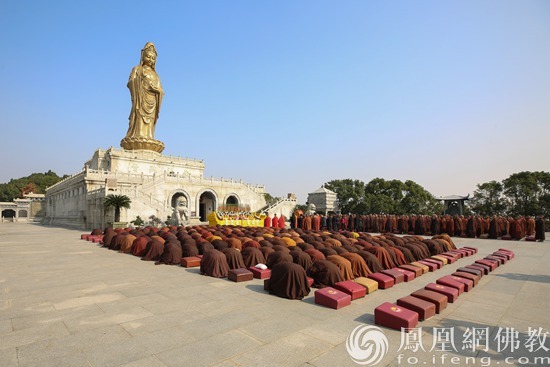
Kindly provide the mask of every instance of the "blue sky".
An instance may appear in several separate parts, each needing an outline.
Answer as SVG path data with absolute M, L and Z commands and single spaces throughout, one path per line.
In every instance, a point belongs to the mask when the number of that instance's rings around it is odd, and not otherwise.
M 550 170 L 550 1 L 252 1 L 50 1 L 6 1 L 0 7 L 0 34 L 3 50 L 0 63 L 1 146 L 0 182 L 51 169 L 59 174 L 76 174 L 97 148 L 118 147 L 126 133 L 131 102 L 126 84 L 131 68 L 139 63 L 140 51 L 147 41 L 154 42 L 158 50 L 157 71 L 166 92 L 155 136 L 166 144 L 164 154 L 203 159 L 206 165 L 205 176 L 242 179 L 251 184 L 263 184 L 274 197 L 296 192 L 299 202 L 305 202 L 307 195 L 329 180 L 351 178 L 367 182 L 374 178 L 414 180 L 436 196 L 473 193 L 478 183 L 503 179 L 518 171 Z

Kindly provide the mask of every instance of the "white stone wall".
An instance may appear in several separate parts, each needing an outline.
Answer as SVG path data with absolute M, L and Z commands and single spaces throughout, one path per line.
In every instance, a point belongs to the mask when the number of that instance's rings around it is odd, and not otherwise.
M 189 212 L 196 223 L 200 212 L 200 197 L 205 193 L 209 193 L 213 199 L 207 202 L 207 213 L 216 210 L 218 205 L 224 205 L 229 196 L 235 196 L 240 204 L 249 205 L 252 211 L 256 211 L 265 206 L 264 187 L 245 183 L 241 181 L 207 178 L 203 177 L 204 165 L 203 161 L 165 156 L 155 152 L 143 151 L 127 151 L 111 148 L 107 150 L 98 149 L 90 160 L 86 162 L 84 170 L 46 189 L 46 223 L 89 228 L 104 228 L 108 222 L 113 222 L 113 209 L 103 209 L 104 197 L 110 194 L 127 195 L 132 201 L 130 210 L 121 209 L 121 221 L 130 222 L 139 216 L 146 221 L 152 215 L 164 220 L 173 215 L 172 200 L 173 196 L 182 194 L 187 198 Z

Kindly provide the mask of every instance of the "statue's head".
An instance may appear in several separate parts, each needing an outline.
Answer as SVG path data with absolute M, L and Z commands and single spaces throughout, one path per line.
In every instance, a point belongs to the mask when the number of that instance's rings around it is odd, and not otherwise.
M 177 207 L 187 207 L 187 200 L 185 196 L 179 196 L 176 201 Z
M 152 69 L 156 69 L 155 68 L 157 53 L 154 45 L 152 42 L 148 42 L 141 51 L 141 65 L 146 65 L 152 68 Z

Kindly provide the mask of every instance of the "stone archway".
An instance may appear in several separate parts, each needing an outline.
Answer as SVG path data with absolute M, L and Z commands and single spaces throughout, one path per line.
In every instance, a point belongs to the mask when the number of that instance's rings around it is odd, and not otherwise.
M 13 221 L 16 217 L 16 211 L 13 209 L 3 209 L 1 213 L 1 217 L 4 219 L 12 220 Z
M 172 196 L 170 200 L 170 204 L 173 209 L 172 215 L 173 223 L 179 225 L 188 225 L 190 217 L 189 207 L 190 201 L 188 196 L 185 192 L 177 191 Z
M 231 195 L 227 197 L 225 204 L 228 205 L 238 205 L 239 203 L 239 202 L 238 198 L 234 195 Z
M 214 193 L 210 191 L 204 191 L 200 196 L 198 201 L 199 209 L 199 217 L 201 222 L 206 222 L 208 214 L 216 210 L 216 198 Z
M 226 197 L 224 203 L 224 211 L 239 211 L 239 207 L 240 203 L 239 197 L 235 194 L 231 194 L 227 196 Z

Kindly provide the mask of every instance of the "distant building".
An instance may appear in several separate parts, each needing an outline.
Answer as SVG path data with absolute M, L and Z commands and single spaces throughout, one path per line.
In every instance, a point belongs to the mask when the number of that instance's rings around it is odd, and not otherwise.
M 45 216 L 45 208 L 44 206 L 45 194 L 34 194 L 32 192 L 23 196 L 25 197 L 21 199 L 14 199 L 13 202 L 0 202 L 0 221 L 10 221 L 14 222 L 21 221 L 39 221 Z
M 470 200 L 469 194 L 466 196 L 452 195 L 444 197 L 441 197 L 438 199 L 444 202 L 444 214 L 448 214 L 452 216 L 457 215 L 463 215 L 464 211 L 465 201 Z
M 308 198 L 307 202 L 315 205 L 317 212 L 326 214 L 331 211 L 334 212 L 338 211 L 337 198 L 337 194 L 323 186 L 317 190 L 313 192 L 308 194 Z

